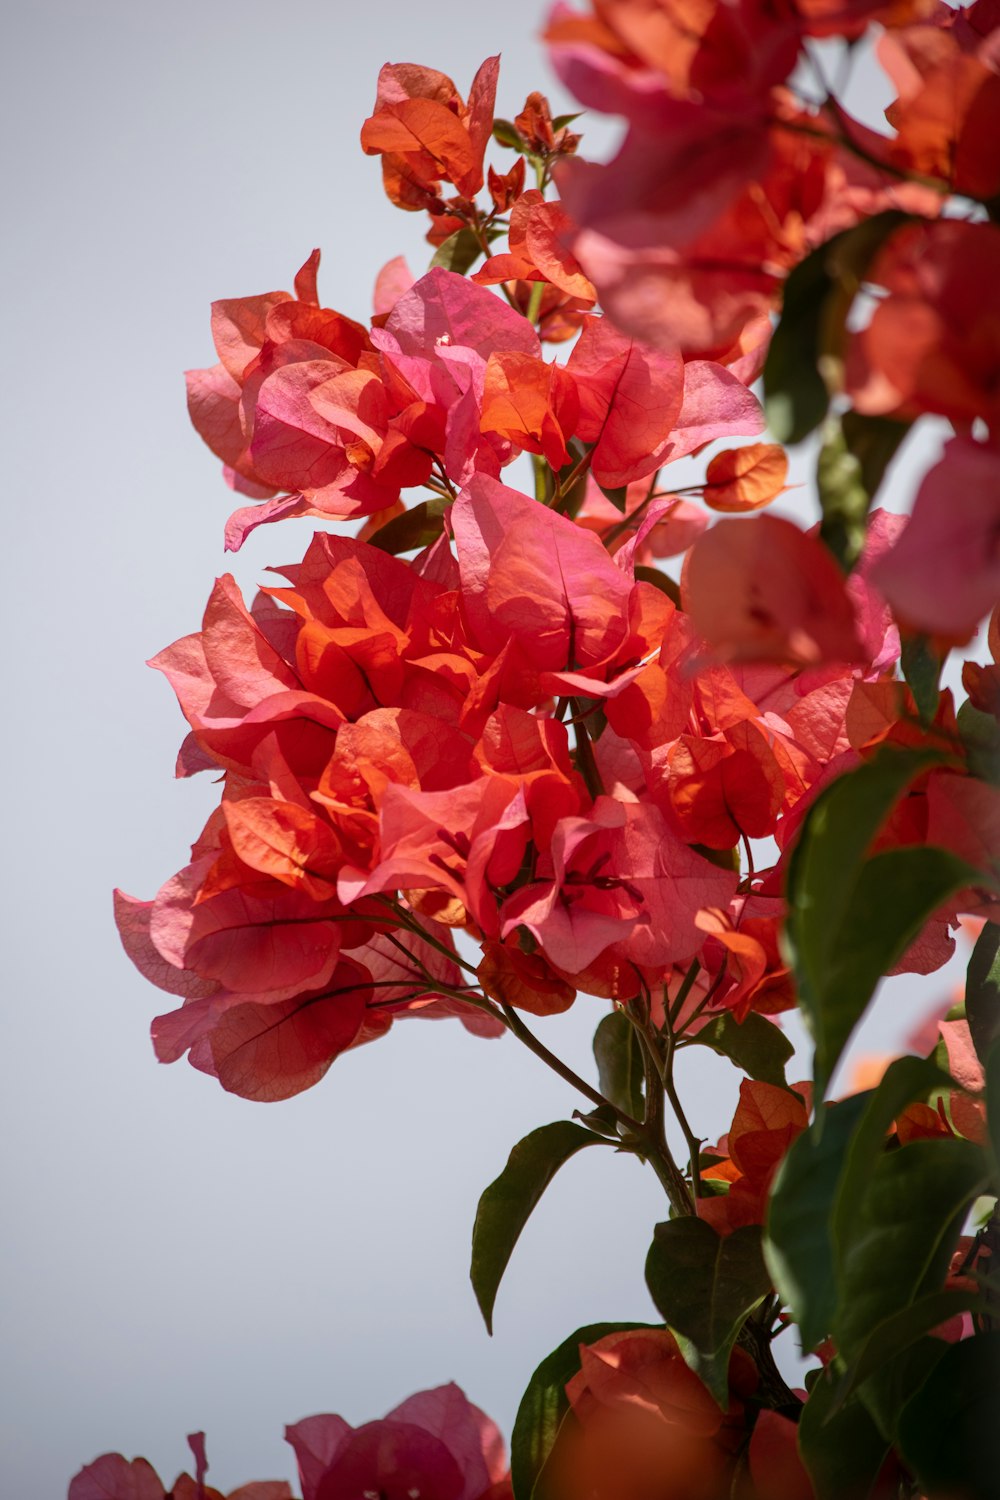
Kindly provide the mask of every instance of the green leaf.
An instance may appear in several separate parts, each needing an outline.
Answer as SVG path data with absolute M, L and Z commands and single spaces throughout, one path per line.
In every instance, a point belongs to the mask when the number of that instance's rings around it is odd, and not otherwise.
M 988 1171 L 982 1148 L 967 1140 L 937 1138 L 917 1141 L 882 1156 L 871 1173 L 867 1189 L 855 1207 L 849 1242 L 838 1247 L 838 1310 L 832 1331 L 843 1356 L 850 1361 L 859 1353 L 872 1329 L 916 1300 L 923 1293 L 940 1289 L 967 1209 L 988 1183 Z
M 582 117 L 582 112 L 571 113 L 559 115 L 553 118 L 553 129 L 557 132 Z
M 627 486 L 614 487 L 610 488 L 599 484 L 602 493 L 609 502 L 617 509 L 624 514 L 626 505 L 627 495 Z
M 739 1023 L 730 1011 L 722 1011 L 694 1035 L 686 1045 L 705 1045 L 720 1055 L 727 1057 L 734 1065 L 750 1078 L 787 1088 L 785 1068 L 794 1051 L 793 1044 L 779 1027 L 760 1014 L 751 1012 Z
M 471 1280 L 488 1332 L 492 1334 L 492 1315 L 497 1290 L 516 1243 L 531 1213 L 560 1167 L 584 1147 L 602 1143 L 599 1137 L 586 1128 L 568 1121 L 559 1121 L 534 1130 L 513 1148 L 503 1172 L 484 1191 L 479 1201 L 472 1238 Z
M 837 943 L 840 925 L 851 896 L 851 886 L 869 847 L 899 796 L 916 776 L 941 760 L 932 750 L 883 750 L 855 770 L 837 779 L 821 793 L 809 810 L 789 866 L 789 899 L 795 903 L 788 922 L 799 934 L 797 945 L 810 978 L 811 971 L 825 962 Z
M 883 749 L 859 768 L 838 779 L 821 793 L 809 811 L 789 862 L 787 919 L 783 939 L 795 976 L 801 1008 L 816 1045 L 816 1090 L 821 1098 L 847 1038 L 863 1012 L 878 979 L 900 953 L 899 936 L 920 921 L 920 880 L 943 875 L 940 850 L 928 861 L 917 861 L 902 900 L 891 885 L 873 889 L 873 881 L 906 864 L 899 860 L 878 866 L 865 862 L 866 852 L 899 796 L 918 774 L 941 760 L 935 751 Z M 863 956 L 858 949 L 857 922 L 863 924 L 868 944 Z M 908 849 L 889 853 L 923 856 L 928 850 Z
M 527 145 L 512 122 L 498 118 L 494 120 L 492 133 L 495 141 L 502 146 L 515 150 L 523 154 L 527 154 Z
M 830 1333 L 838 1313 L 834 1249 L 829 1225 L 842 1169 L 844 1148 L 867 1104 L 866 1095 L 856 1095 L 827 1107 L 822 1133 L 806 1132 L 794 1141 L 779 1166 L 770 1197 L 764 1245 L 765 1258 L 776 1287 L 799 1326 L 803 1349 L 813 1349 Z
M 650 583 L 666 595 L 679 607 L 681 602 L 679 585 L 660 569 L 643 565 L 637 565 L 634 570 L 635 580 Z
M 902 1409 L 912 1396 L 925 1382 L 946 1348 L 945 1342 L 933 1336 L 925 1336 L 912 1342 L 876 1369 L 859 1389 L 859 1398 L 884 1437 L 894 1443 Z
M 793 1144 L 779 1168 L 771 1194 L 764 1252 L 777 1286 L 799 1322 L 804 1348 L 814 1347 L 839 1326 L 838 1311 L 842 1297 L 843 1264 L 860 1220 L 861 1206 L 886 1147 L 886 1137 L 894 1119 L 908 1104 L 952 1083 L 950 1077 L 929 1060 L 907 1057 L 893 1061 L 877 1088 L 826 1107 L 822 1131 L 802 1135 Z
M 854 1235 L 861 1203 L 870 1186 L 872 1175 L 885 1152 L 887 1134 L 898 1115 L 915 1101 L 922 1101 L 935 1091 L 953 1087 L 953 1079 L 932 1060 L 906 1056 L 895 1059 L 888 1068 L 876 1088 L 859 1096 L 866 1102 L 861 1116 L 842 1144 L 842 1166 L 831 1217 L 830 1230 L 835 1253 L 839 1257 Z
M 618 1010 L 604 1017 L 597 1027 L 593 1042 L 593 1049 L 598 1068 L 600 1091 L 610 1102 L 636 1119 L 642 1120 L 644 1071 L 641 1049 L 634 1027 L 625 1012 Z
M 857 1400 L 835 1409 L 835 1388 L 831 1372 L 827 1369 L 813 1385 L 800 1417 L 798 1435 L 799 1450 L 814 1485 L 817 1500 L 867 1500 L 889 1447 L 865 1407 Z
M 764 371 L 765 411 L 770 426 L 778 442 L 795 443 L 807 436 L 825 418 L 830 402 L 830 385 L 839 386 L 848 313 L 868 265 L 883 241 L 908 218 L 904 213 L 891 211 L 871 217 L 820 246 L 795 267 L 785 282 L 781 318 L 773 335 Z
M 443 531 L 445 510 L 448 503 L 443 498 L 435 497 L 420 503 L 389 521 L 371 536 L 370 545 L 393 555 L 424 547 L 434 542 Z
M 654 1302 L 675 1336 L 687 1364 L 698 1375 L 725 1412 L 729 1404 L 728 1370 L 731 1351 L 744 1320 L 771 1290 L 771 1279 L 762 1255 L 760 1226 L 744 1226 L 722 1237 L 705 1221 L 694 1217 L 682 1217 L 657 1225 L 646 1262 L 646 1280 Z
M 965 994 L 965 1011 L 977 1057 L 984 1062 L 993 1043 L 1000 1035 L 1000 925 L 987 923 L 980 934 L 968 964 Z
M 995 1166 L 1000 1170 L 1000 1036 L 993 1043 L 985 1063 L 985 1099 L 988 1135 L 991 1143 Z M 1000 1181 L 995 1179 L 993 1187 L 1000 1192 Z
M 570 1407 L 565 1392 L 566 1383 L 580 1370 L 580 1345 L 592 1345 L 608 1334 L 655 1326 L 646 1324 L 605 1322 L 584 1326 L 576 1331 L 541 1362 L 533 1374 L 521 1399 L 515 1420 L 511 1440 L 511 1479 L 515 1500 L 540 1500 L 545 1485 L 539 1481 L 561 1425 Z
M 931 846 L 911 846 L 887 850 L 872 857 L 861 869 L 840 932 L 840 947 L 827 968 L 812 1017 L 806 1012 L 816 1044 L 816 1089 L 825 1089 L 851 1033 L 862 1016 L 881 978 L 896 964 L 938 907 L 957 891 L 981 879 L 978 872 L 946 850 Z
M 469 228 L 463 227 L 449 237 L 439 246 L 430 263 L 430 269 L 440 268 L 463 275 L 471 268 L 483 252 L 479 240 Z
M 847 448 L 859 464 L 861 482 L 870 500 L 874 498 L 883 480 L 888 466 L 911 427 L 911 423 L 888 417 L 865 415 L 851 409 L 842 414 L 840 421 Z
M 905 1460 L 915 1470 L 922 1489 L 934 1495 L 951 1495 L 966 1500 L 996 1500 L 1000 1470 L 1000 1424 L 997 1420 L 997 1392 L 1000 1387 L 1000 1333 L 991 1331 L 949 1346 L 921 1389 L 906 1404 L 899 1423 L 899 1441 Z
M 817 460 L 817 486 L 822 512 L 821 537 L 845 570 L 852 568 L 863 550 L 867 529 L 867 518 L 871 503 L 889 462 L 911 425 L 884 417 L 868 417 L 849 410 L 839 417 L 828 417 L 825 427 L 824 441 Z
M 936 1327 L 956 1315 L 968 1311 L 989 1312 L 988 1299 L 979 1292 L 962 1289 L 934 1291 L 911 1303 L 877 1325 L 867 1337 L 841 1375 L 836 1390 L 833 1409 L 837 1409 L 852 1395 L 861 1383 Z
M 901 665 L 904 677 L 911 691 L 922 723 L 926 726 L 931 724 L 937 711 L 940 692 L 939 685 L 942 661 L 932 650 L 926 636 L 921 635 L 904 639 L 901 648 Z
M 970 773 L 977 778 L 995 785 L 1000 785 L 1000 723 L 990 714 L 985 713 L 975 707 L 970 701 L 966 701 L 959 709 L 955 719 Z
M 835 417 L 829 417 L 825 424 L 823 442 L 817 457 L 816 484 L 822 513 L 821 538 L 845 571 L 854 566 L 864 546 L 870 498 L 862 480 L 860 463 L 848 448 L 840 421 Z

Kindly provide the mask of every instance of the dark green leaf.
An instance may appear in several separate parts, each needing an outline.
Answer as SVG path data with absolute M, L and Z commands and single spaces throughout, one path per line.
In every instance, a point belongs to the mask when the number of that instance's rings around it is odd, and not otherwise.
M 822 1133 L 812 1132 L 795 1140 L 780 1168 L 771 1194 L 765 1252 L 777 1286 L 800 1323 L 804 1347 L 813 1347 L 839 1326 L 838 1310 L 844 1261 L 860 1221 L 861 1206 L 886 1147 L 886 1137 L 894 1119 L 909 1104 L 952 1082 L 932 1061 L 908 1057 L 894 1060 L 877 1088 L 825 1108 Z
M 822 325 L 827 299 L 833 288 L 828 262 L 829 244 L 810 253 L 792 272 L 785 281 L 781 316 L 772 338 L 763 374 L 765 407 L 768 424 L 778 442 L 793 443 L 801 441 L 823 421 L 829 407 L 830 393 L 819 367 Z
M 664 593 L 679 607 L 680 603 L 680 590 L 678 584 L 664 572 L 657 568 L 643 565 L 637 565 L 634 570 L 635 580 L 650 583 Z
M 825 425 L 823 442 L 817 457 L 816 483 L 822 513 L 821 538 L 846 572 L 851 569 L 860 555 L 864 545 L 870 498 L 861 477 L 861 467 L 856 457 L 849 451 L 839 418 L 829 417 Z
M 984 1062 L 993 1043 L 1000 1035 L 1000 925 L 987 922 L 978 938 L 968 965 L 965 993 L 965 1009 L 972 1039 L 978 1057 Z
M 557 132 L 582 117 L 582 112 L 578 112 L 555 116 L 552 122 L 554 131 Z
M 1000 1377 L 1000 1333 L 990 1332 L 948 1346 L 923 1387 L 908 1401 L 899 1424 L 899 1441 L 905 1459 L 916 1472 L 922 1489 L 934 1495 L 949 1495 L 961 1500 L 996 1500 L 1000 1483 L 1000 1423 L 997 1418 Z
M 483 252 L 477 236 L 467 227 L 463 227 L 448 238 L 439 246 L 431 260 L 430 268 L 440 268 L 463 275 L 471 268 Z
M 572 520 L 578 514 L 586 497 L 588 482 L 588 472 L 579 467 L 589 448 L 579 438 L 572 438 L 568 444 L 569 460 L 556 477 L 561 497 L 558 510 Z M 538 466 L 545 484 L 545 495 L 539 495 L 536 488 L 536 497 L 549 503 L 552 472 L 543 460 L 534 455 L 533 460 Z M 575 470 L 576 476 L 568 490 L 566 489 Z
M 813 1383 L 799 1420 L 798 1443 L 800 1452 L 814 1485 L 817 1500 L 867 1500 L 889 1447 L 865 1407 L 857 1399 L 835 1410 L 835 1386 L 829 1370 Z
M 485 1190 L 480 1199 L 472 1235 L 471 1281 L 488 1331 L 492 1334 L 492 1315 L 497 1290 L 518 1238 L 531 1213 L 559 1168 L 583 1147 L 601 1143 L 600 1138 L 586 1128 L 568 1121 L 560 1121 L 534 1130 L 514 1147 L 503 1171 Z
M 994 716 L 983 712 L 967 701 L 959 709 L 956 718 L 956 723 L 970 773 L 979 779 L 1000 786 L 1000 724 Z
M 840 944 L 827 969 L 812 1013 L 803 1005 L 816 1045 L 816 1090 L 825 1089 L 851 1033 L 862 1016 L 882 976 L 892 969 L 938 907 L 957 891 L 980 880 L 978 872 L 946 850 L 931 846 L 909 846 L 887 850 L 872 857 L 861 869 L 840 932 Z
M 785 1068 L 794 1051 L 792 1043 L 781 1029 L 762 1015 L 750 1011 L 741 1023 L 728 1011 L 722 1011 L 691 1038 L 691 1045 L 705 1045 L 728 1059 L 748 1077 L 782 1087 L 787 1087 Z
M 862 1382 L 933 1329 L 958 1314 L 968 1311 L 988 1311 L 989 1303 L 980 1292 L 959 1289 L 932 1292 L 911 1303 L 876 1326 L 862 1343 L 848 1367 L 839 1378 L 834 1405 L 837 1409 L 851 1396 Z
M 624 1012 L 619 1010 L 604 1017 L 596 1029 L 593 1042 L 593 1049 L 598 1068 L 600 1092 L 612 1103 L 635 1119 L 642 1119 L 644 1070 L 641 1049 L 634 1027 Z
M 602 485 L 599 487 L 604 496 L 621 512 L 624 514 L 626 505 L 627 493 L 627 486 L 622 486 L 613 488 L 609 488 Z
M 905 679 L 911 691 L 922 723 L 926 726 L 932 722 L 937 711 L 939 696 L 939 682 L 942 664 L 942 659 L 933 652 L 926 637 L 921 635 L 903 639 L 901 650 L 901 665 Z
M 817 460 L 817 486 L 823 515 L 821 537 L 846 571 L 853 567 L 864 546 L 869 508 L 888 464 L 911 425 L 888 418 L 864 416 L 852 410 L 827 420 L 823 444 Z
M 924 1336 L 909 1344 L 874 1371 L 859 1389 L 859 1398 L 885 1439 L 895 1443 L 901 1412 L 906 1404 L 925 1382 L 944 1352 L 946 1343 L 934 1336 Z
M 988 1133 L 993 1153 L 995 1167 L 1000 1168 L 1000 1036 L 993 1043 L 985 1062 L 985 1098 Z M 994 1190 L 1000 1191 L 1000 1181 L 994 1179 Z
M 806 817 L 788 867 L 788 916 L 783 938 L 795 976 L 801 1008 L 816 1044 L 817 1090 L 821 1098 L 844 1043 L 866 1006 L 882 968 L 871 977 L 872 964 L 878 966 L 884 953 L 896 947 L 900 930 L 912 921 L 914 898 L 911 878 L 905 910 L 894 913 L 892 886 L 877 890 L 872 904 L 872 875 L 864 876 L 866 852 L 899 796 L 917 775 L 941 759 L 934 751 L 884 749 L 856 770 L 838 779 L 818 797 Z M 856 939 L 854 924 L 860 918 L 876 940 L 864 957 L 855 953 Z M 863 879 L 867 889 L 861 895 L 874 909 L 859 913 L 859 888 Z M 931 860 L 925 876 L 940 874 L 940 860 Z
M 842 1355 L 850 1361 L 859 1353 L 872 1329 L 925 1293 L 940 1289 L 967 1209 L 989 1182 L 982 1148 L 967 1140 L 937 1138 L 917 1141 L 882 1156 L 873 1169 L 865 1192 L 855 1207 L 849 1242 L 838 1247 L 838 1307 L 833 1332 Z
M 420 503 L 389 521 L 371 536 L 370 545 L 394 555 L 430 545 L 441 535 L 444 523 L 444 514 L 447 502 L 442 498 L 435 497 Z
M 579 1346 L 594 1344 L 608 1334 L 653 1326 L 639 1323 L 597 1323 L 580 1328 L 542 1361 L 532 1376 L 520 1402 L 511 1437 L 511 1479 L 515 1500 L 531 1500 L 533 1493 L 538 1500 L 545 1487 L 538 1482 L 570 1405 L 564 1391 L 566 1384 L 580 1369 Z
M 587 1112 L 573 1111 L 573 1118 L 579 1121 L 594 1132 L 619 1144 L 620 1140 L 618 1132 L 618 1119 L 614 1109 L 609 1106 L 601 1106 Z
M 865 1109 L 868 1096 L 857 1095 L 827 1107 L 821 1135 L 809 1130 L 794 1141 L 778 1169 L 770 1198 L 764 1246 L 765 1258 L 775 1285 L 799 1326 L 803 1349 L 813 1349 L 832 1331 L 837 1311 L 834 1248 L 829 1225 L 843 1163 L 844 1148 Z
M 839 941 L 839 930 L 863 858 L 899 796 L 916 776 L 941 759 L 930 749 L 908 750 L 885 749 L 857 769 L 837 779 L 819 795 L 809 811 L 792 856 L 789 873 L 789 900 L 793 907 L 788 924 L 797 934 L 797 947 L 808 979 L 827 959 Z
M 646 1280 L 654 1302 L 675 1336 L 685 1360 L 725 1411 L 729 1406 L 728 1366 L 733 1345 L 745 1319 L 771 1290 L 771 1279 L 761 1252 L 761 1229 L 756 1225 L 741 1227 L 728 1236 L 720 1236 L 706 1221 L 693 1217 L 682 1217 L 657 1225 L 646 1263 Z
M 773 336 L 764 371 L 765 408 L 769 425 L 778 441 L 796 443 L 805 437 L 825 418 L 831 398 L 827 378 L 839 382 L 847 317 L 866 268 L 881 244 L 908 216 L 891 211 L 873 216 L 818 247 L 795 268 L 785 282 L 781 317 Z
M 954 1081 L 932 1060 L 906 1056 L 893 1060 L 875 1090 L 859 1095 L 865 1102 L 863 1112 L 854 1127 L 842 1142 L 842 1166 L 831 1214 L 830 1233 L 838 1261 L 854 1235 L 860 1205 L 870 1186 L 873 1172 L 884 1153 L 887 1134 L 899 1114 L 915 1101 L 922 1101 L 935 1091 L 952 1087 Z
M 494 120 L 492 135 L 496 142 L 501 145 L 525 154 L 527 149 L 526 144 L 514 125 L 505 119 L 498 118 Z
M 870 500 L 874 498 L 883 480 L 887 467 L 913 424 L 888 417 L 865 415 L 850 409 L 841 415 L 841 426 L 848 451 L 856 458 L 860 467 L 861 482 Z

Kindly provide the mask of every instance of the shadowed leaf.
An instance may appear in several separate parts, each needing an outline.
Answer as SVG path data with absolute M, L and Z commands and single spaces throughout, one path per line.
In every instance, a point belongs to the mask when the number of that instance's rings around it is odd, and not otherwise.
M 758 1225 L 740 1227 L 727 1237 L 719 1236 L 709 1224 L 695 1217 L 683 1217 L 657 1225 L 646 1263 L 646 1281 L 654 1301 L 677 1340 L 685 1361 L 709 1389 L 723 1410 L 728 1409 L 728 1368 L 733 1345 L 744 1320 L 771 1290 L 771 1278 L 761 1254 L 761 1231 Z
M 531 1213 L 559 1168 L 582 1148 L 600 1143 L 599 1138 L 583 1127 L 564 1120 L 536 1129 L 515 1146 L 502 1173 L 485 1190 L 480 1199 L 473 1229 L 471 1275 L 474 1291 L 488 1331 L 492 1334 L 492 1314 L 497 1290 L 518 1238 Z

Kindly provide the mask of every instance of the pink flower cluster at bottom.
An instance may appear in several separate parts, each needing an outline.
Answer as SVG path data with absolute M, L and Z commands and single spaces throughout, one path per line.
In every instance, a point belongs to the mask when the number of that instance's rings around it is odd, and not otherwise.
M 297 1458 L 302 1500 L 472 1500 L 512 1500 L 503 1439 L 497 1426 L 452 1383 L 411 1396 L 383 1418 L 354 1428 L 338 1415 L 315 1415 L 286 1428 L 285 1435 Z M 225 1496 L 207 1484 L 204 1434 L 197 1433 L 188 1440 L 195 1458 L 196 1475 L 181 1474 L 169 1492 L 145 1459 L 128 1460 L 116 1453 L 103 1455 L 76 1475 L 69 1487 L 68 1500 L 292 1500 L 292 1489 L 286 1481 L 251 1482 Z

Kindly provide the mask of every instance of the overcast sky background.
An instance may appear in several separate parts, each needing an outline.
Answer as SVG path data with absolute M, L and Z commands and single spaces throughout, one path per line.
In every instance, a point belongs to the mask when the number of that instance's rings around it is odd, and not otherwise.
M 424 62 L 450 72 L 464 92 L 483 57 L 502 50 L 499 112 L 512 116 L 534 86 L 565 108 L 535 37 L 541 12 L 534 0 L 482 6 L 390 0 L 371 5 L 297 0 L 174 0 L 167 6 L 124 0 L 45 0 L 12 8 L 4 25 L 6 357 L 3 361 L 6 557 L 4 960 L 3 1397 L 0 1403 L 0 1489 L 19 1500 L 60 1500 L 74 1471 L 107 1449 L 148 1456 L 167 1484 L 187 1461 L 184 1434 L 204 1427 L 216 1485 L 294 1475 L 282 1425 L 317 1411 L 337 1411 L 356 1424 L 380 1415 L 412 1391 L 454 1378 L 509 1431 L 520 1393 L 537 1361 L 576 1327 L 592 1320 L 654 1317 L 641 1277 L 648 1236 L 665 1207 L 652 1174 L 610 1152 L 586 1153 L 556 1181 L 524 1234 L 498 1298 L 495 1339 L 486 1338 L 468 1283 L 468 1242 L 478 1196 L 520 1136 L 581 1102 L 512 1040 L 482 1042 L 452 1023 L 405 1023 L 376 1044 L 342 1058 L 319 1087 L 286 1104 L 260 1106 L 231 1097 L 185 1064 L 159 1068 L 147 1040 L 150 1018 L 170 1005 L 123 958 L 110 917 L 113 885 L 147 898 L 181 864 L 218 792 L 207 779 L 175 783 L 172 762 L 185 727 L 168 686 L 143 660 L 197 625 L 214 576 L 230 567 L 247 589 L 265 566 L 300 557 L 311 526 L 290 522 L 257 531 L 235 563 L 222 554 L 222 525 L 234 501 L 186 419 L 181 371 L 211 362 L 210 299 L 286 287 L 313 245 L 322 245 L 321 300 L 364 320 L 378 267 L 399 252 L 423 267 L 422 218 L 400 214 L 382 197 L 379 168 L 356 144 L 384 60 Z M 714 1059 L 686 1077 L 695 1130 L 714 1139 L 730 1121 L 739 1077 Z M 890 987 L 866 1045 L 906 1030 L 954 981 L 942 976 Z M 602 1004 L 585 999 L 544 1033 L 582 1071 Z M 607 122 L 585 122 L 588 145 L 597 155 L 614 135 Z M 806 490 L 789 497 L 785 513 L 808 514 Z

